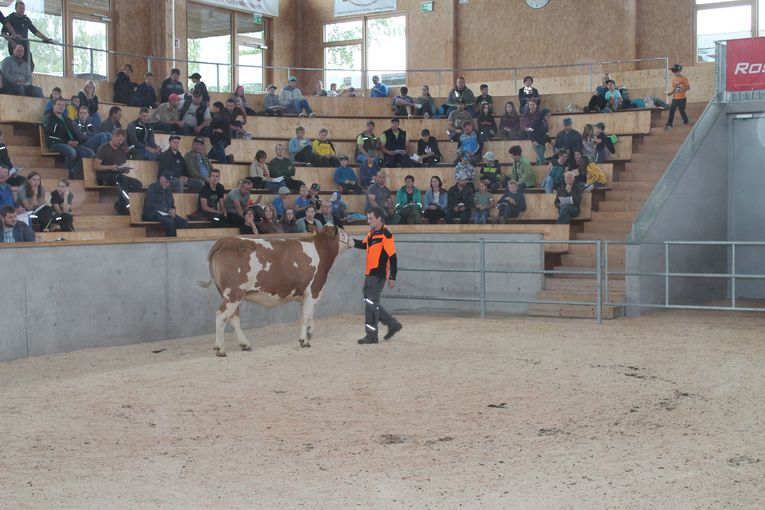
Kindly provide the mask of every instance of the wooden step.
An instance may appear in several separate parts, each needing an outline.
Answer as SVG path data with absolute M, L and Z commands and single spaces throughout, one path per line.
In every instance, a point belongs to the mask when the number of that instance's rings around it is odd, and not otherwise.
M 616 221 L 633 222 L 636 215 L 638 211 L 604 211 L 599 211 L 592 213 L 592 221 Z
M 587 255 L 593 257 L 596 251 L 596 245 L 592 244 L 569 244 L 569 248 L 567 253 L 573 255 Z M 624 255 L 624 245 L 611 245 L 609 248 L 609 253 L 619 254 Z
M 639 190 L 631 189 L 633 190 L 626 191 L 616 190 L 607 192 L 607 200 L 609 201 L 613 200 L 622 201 L 631 201 L 636 200 L 644 202 L 651 193 L 651 191 L 643 190 Z
M 635 171 L 638 172 L 648 170 L 665 171 L 668 165 L 669 164 L 662 162 L 634 162 L 630 161 L 625 163 L 624 170 L 621 174 Z
M 567 290 L 565 289 L 557 290 L 552 289 L 539 291 L 536 296 L 536 300 L 555 301 L 580 301 L 595 302 L 597 299 L 597 295 L 594 288 L 586 291 L 578 290 Z M 613 290 L 609 292 L 609 302 L 614 303 L 621 303 L 625 301 L 625 292 Z
M 583 232 L 576 235 L 577 240 L 605 240 L 622 241 L 626 240 L 627 235 L 618 233 L 610 232 Z
M 632 221 L 605 221 L 591 222 L 593 221 L 584 223 L 584 233 L 610 233 L 621 234 L 625 236 L 631 232 L 632 226 Z
M 571 318 L 581 318 L 592 319 L 596 318 L 596 307 L 591 305 L 556 305 L 530 304 L 528 315 L 533 316 Z M 603 306 L 601 314 L 602 319 L 614 319 L 624 316 L 624 307 Z
M 642 207 L 643 201 L 620 201 L 608 199 L 609 200 L 601 201 L 598 207 L 600 212 L 607 212 L 628 211 L 637 214 Z
M 674 153 L 671 154 L 667 153 L 662 153 L 647 152 L 643 153 L 633 153 L 630 161 L 637 162 L 645 162 L 662 163 L 669 164 L 674 157 Z
M 120 216 L 115 214 L 113 215 L 81 215 L 75 216 L 74 220 L 75 226 L 78 230 L 83 229 L 99 229 L 106 230 L 114 228 L 121 228 L 130 227 L 130 216 Z
M 644 182 L 650 182 L 654 183 L 659 181 L 664 174 L 664 170 L 645 170 L 643 171 L 634 171 L 624 172 L 620 174 L 618 182 L 633 182 L 637 181 Z

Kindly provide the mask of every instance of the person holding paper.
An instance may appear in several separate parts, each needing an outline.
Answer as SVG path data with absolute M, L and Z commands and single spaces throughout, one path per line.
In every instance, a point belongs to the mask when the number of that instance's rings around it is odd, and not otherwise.
M 575 177 L 572 171 L 567 171 L 564 175 L 564 184 L 556 190 L 555 206 L 560 210 L 556 224 L 570 224 L 572 218 L 577 217 L 580 213 L 580 209 L 582 197 L 582 193 L 581 189 L 575 182 Z
M 143 211 L 142 216 L 142 221 L 158 221 L 165 229 L 165 235 L 168 237 L 176 237 L 176 230 L 182 228 L 188 228 L 188 222 L 183 218 L 177 215 L 174 202 L 173 194 L 171 188 L 174 177 L 171 172 L 166 172 L 159 176 L 159 180 L 151 184 L 146 191 Z

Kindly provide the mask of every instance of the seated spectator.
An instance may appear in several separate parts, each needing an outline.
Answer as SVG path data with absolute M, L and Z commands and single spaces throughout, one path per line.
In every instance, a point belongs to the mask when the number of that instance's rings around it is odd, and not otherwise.
M 282 106 L 285 113 L 292 114 L 296 114 L 300 117 L 306 116 L 313 117 L 316 115 L 312 110 L 306 99 L 303 96 L 301 90 L 297 86 L 297 78 L 294 76 L 290 76 L 288 83 L 281 91 L 279 97 L 279 102 Z
M 144 82 L 138 85 L 136 92 L 138 102 L 140 107 L 155 108 L 158 106 L 158 102 L 156 92 L 153 84 L 154 74 L 148 71 L 144 76 Z
M 0 236 L 0 242 L 6 243 L 29 242 L 34 242 L 36 238 L 34 233 L 28 225 L 22 222 L 17 220 L 17 212 L 12 205 L 3 205 L 0 209 L 0 216 L 2 216 L 2 236 Z
M 274 207 L 270 204 L 263 205 L 263 216 L 257 223 L 257 229 L 260 234 L 274 234 L 283 233 L 283 229 L 276 216 Z
M 291 208 L 286 208 L 281 218 L 280 222 L 284 233 L 297 233 L 299 232 L 296 219 L 294 210 Z
M 129 145 L 133 147 L 131 152 L 133 159 L 155 161 L 159 159 L 161 150 L 155 141 L 154 134 L 154 128 L 149 124 L 150 110 L 147 108 L 140 108 L 138 119 L 129 123 L 127 127 L 128 141 Z
M 272 200 L 272 204 L 275 210 L 277 218 L 281 218 L 283 216 L 287 208 L 287 197 L 291 191 L 285 186 L 283 186 L 278 189 L 278 196 Z M 293 214 L 294 216 L 294 209 Z
M 100 124 L 99 131 L 112 134 L 115 130 L 122 129 L 121 121 L 122 111 L 119 106 L 112 106 L 109 111 L 109 114 L 107 119 Z
M 583 148 L 583 155 L 588 157 L 591 161 L 595 161 L 596 157 L 596 148 L 597 144 L 594 140 L 594 127 L 590 124 L 585 124 L 582 132 Z
M 74 230 L 73 223 L 72 205 L 73 201 L 73 195 L 69 190 L 70 182 L 67 178 L 62 178 L 57 181 L 57 188 L 51 194 L 49 202 L 53 212 L 51 216 L 51 224 L 58 224 L 62 232 L 69 232 Z
M 247 115 L 244 109 L 236 104 L 235 99 L 228 99 L 225 104 L 225 110 L 230 120 L 230 129 L 232 138 L 241 139 L 251 139 L 252 135 L 246 131 L 245 126 L 247 123 Z
M 177 215 L 174 202 L 173 194 L 171 190 L 173 176 L 169 173 L 165 173 L 160 176 L 158 181 L 151 184 L 146 191 L 142 216 L 142 221 L 158 221 L 165 229 L 165 237 L 177 237 L 176 229 L 188 228 L 188 222 L 183 218 Z
M 466 159 L 472 164 L 476 164 L 480 163 L 483 144 L 474 129 L 472 120 L 463 122 L 463 133 L 460 135 L 457 147 L 457 158 L 454 163 Z
M 137 91 L 138 85 L 130 80 L 133 72 L 132 64 L 125 64 L 122 69 L 117 75 L 115 79 L 113 96 L 115 102 L 127 104 L 129 106 L 137 107 L 140 106 Z
M 517 182 L 519 192 L 523 192 L 526 188 L 536 187 L 536 178 L 530 162 L 526 157 L 522 155 L 522 149 L 520 145 L 515 145 L 510 147 L 509 152 L 513 161 L 511 169 L 507 179 Z
M 12 55 L 5 58 L 0 65 L 0 73 L 2 76 L 2 93 L 20 96 L 36 97 L 43 98 L 42 88 L 32 85 L 32 71 L 29 63 L 24 59 L 25 49 L 22 44 L 16 44 L 13 51 Z
M 337 88 L 337 84 L 335 83 L 331 83 L 330 88 L 327 92 L 327 96 L 332 97 L 337 97 L 344 94 L 345 91 L 338 91 Z
M 497 221 L 501 224 L 506 223 L 508 219 L 514 218 L 518 218 L 522 212 L 526 210 L 525 197 L 522 190 L 519 189 L 519 183 L 514 180 L 509 180 L 507 184 L 507 190 L 503 196 L 499 199 L 497 204 L 498 214 Z
M 472 126 L 473 120 L 472 114 L 466 110 L 466 105 L 463 99 L 461 98 L 457 100 L 457 105 L 455 109 L 450 111 L 447 121 L 448 125 L 447 134 L 451 141 L 458 141 L 464 130 L 463 125 L 469 122 Z
M 212 102 L 206 85 L 201 79 L 201 75 L 197 72 L 196 72 L 189 76 L 189 78 L 193 84 L 193 86 L 190 91 L 192 96 L 198 95 L 202 98 L 202 102 L 206 105 L 208 105 Z
M 79 115 L 77 119 L 72 122 L 72 128 L 78 141 L 86 147 L 94 151 L 103 144 L 108 142 L 112 138 L 112 134 L 96 131 L 96 127 L 90 117 L 88 105 L 82 105 L 79 110 Z
M 468 183 L 472 190 L 474 190 L 473 180 L 475 175 L 475 169 L 471 164 L 468 159 L 463 159 L 458 161 L 455 167 L 455 181 L 464 180 Z
M 570 224 L 571 219 L 579 216 L 582 197 L 582 193 L 581 189 L 575 182 L 575 178 L 572 172 L 565 172 L 564 179 L 564 184 L 556 189 L 555 205 L 559 212 L 558 218 L 556 224 Z
M 199 177 L 190 178 L 191 173 L 188 168 L 186 160 L 180 150 L 181 137 L 177 135 L 171 135 L 169 138 L 169 146 L 167 150 L 160 153 L 158 160 L 158 176 L 164 174 L 169 173 L 173 175 L 172 184 L 175 193 L 183 193 L 185 185 L 190 192 L 198 192 L 205 185 L 205 181 Z
M 605 81 L 611 80 L 611 76 L 607 73 L 602 76 L 601 84 L 596 89 L 594 94 L 589 101 L 588 106 L 583 109 L 584 113 L 591 112 L 599 112 L 606 107 L 605 93 L 608 89 Z
M 302 126 L 298 126 L 295 131 L 295 136 L 290 139 L 288 145 L 288 149 L 291 161 L 306 163 L 310 163 L 313 158 L 313 147 L 310 139 L 305 137 L 305 130 Z
M 425 195 L 425 208 L 424 212 L 429 224 L 436 224 L 439 220 L 445 216 L 447 207 L 447 192 L 443 187 L 443 183 L 439 176 L 431 176 L 430 185 Z
M 224 205 L 227 215 L 227 221 L 229 225 L 236 227 L 241 227 L 244 223 L 244 219 L 245 213 L 250 206 L 250 195 L 252 188 L 252 182 L 247 179 L 241 179 L 238 184 L 237 188 L 233 189 L 225 196 Z
M 308 206 L 315 205 L 313 199 L 309 196 L 308 191 L 308 186 L 304 184 L 300 186 L 298 192 L 298 196 L 297 196 L 293 205 L 293 209 L 295 213 L 296 218 L 300 219 L 305 216 L 305 212 Z
M 326 97 L 328 95 L 327 91 L 323 88 L 323 83 L 321 80 L 317 80 L 315 83 L 314 91 L 313 95 L 318 96 Z
M 461 76 L 456 79 L 456 85 L 450 92 L 447 98 L 447 104 L 449 108 L 447 114 L 448 116 L 453 111 L 457 109 L 460 99 L 464 102 L 466 111 L 472 116 L 474 112 L 476 101 L 474 94 L 471 89 L 466 86 L 466 81 L 464 77 Z
M 615 151 L 613 142 L 610 136 L 605 133 L 605 123 L 599 122 L 593 126 L 592 141 L 595 147 L 595 157 L 594 161 L 597 163 L 605 163 Z
M 94 158 L 94 152 L 78 142 L 77 138 L 69 122 L 63 116 L 66 104 L 62 97 L 54 103 L 53 111 L 45 115 L 42 123 L 48 149 L 64 156 L 66 166 L 69 172 L 69 179 L 83 179 L 82 158 Z
M 372 159 L 376 161 L 378 165 L 381 163 L 381 150 L 380 141 L 374 132 L 375 127 L 375 123 L 371 120 L 366 123 L 366 129 L 356 137 L 357 161 L 362 166 L 368 159 Z
M 11 161 L 8 149 L 5 143 L 2 130 L 0 130 L 0 167 L 6 168 L 8 173 L 7 180 L 8 185 L 17 187 L 22 185 L 26 182 L 26 178 L 18 174 L 18 169 L 16 169 Z
M 399 95 L 395 96 L 392 102 L 391 108 L 395 116 L 407 116 L 408 118 L 412 118 L 414 110 L 414 101 L 408 94 L 408 88 L 404 86 L 400 88 L 400 92 Z
M 363 189 L 359 185 L 358 180 L 354 171 L 349 165 L 349 161 L 347 156 L 341 156 L 340 160 L 340 164 L 335 170 L 334 181 L 343 193 L 361 193 Z
M 127 152 L 125 143 L 127 136 L 126 130 L 118 129 L 112 135 L 112 139 L 98 148 L 95 154 L 94 165 L 94 169 L 96 173 L 97 183 L 104 186 L 117 186 L 126 192 L 135 192 L 139 191 L 143 188 L 143 184 L 137 179 L 127 176 L 131 168 L 125 165 Z
M 44 113 L 48 113 L 52 111 L 55 101 L 62 97 L 62 93 L 61 88 L 56 86 L 57 87 L 53 87 L 49 96 L 49 100 L 47 101 L 44 109 Z
M 549 162 L 546 176 L 543 182 L 545 193 L 551 193 L 563 184 L 563 177 L 568 169 L 568 152 L 565 150 L 559 150 L 556 155 L 556 158 Z
M 480 181 L 485 182 L 489 191 L 493 193 L 499 188 L 501 176 L 502 177 L 500 164 L 493 152 L 487 151 L 483 157 L 483 164 L 480 170 L 479 177 Z
M 437 139 L 431 135 L 429 129 L 426 128 L 421 131 L 421 137 L 418 141 L 417 158 L 412 157 L 413 160 L 423 166 L 432 167 L 441 162 L 442 156 Z
M 290 190 L 295 191 L 299 190 L 300 186 L 304 185 L 303 181 L 298 180 L 294 178 L 296 171 L 295 166 L 291 159 L 285 155 L 285 148 L 283 144 L 277 144 L 275 147 L 276 156 L 269 162 L 269 174 L 274 182 L 287 186 Z
M 328 135 L 328 130 L 325 128 L 321 128 L 318 135 L 318 138 L 313 141 L 312 146 L 312 150 L 313 156 L 312 163 L 314 166 L 325 167 L 337 167 L 340 163 L 333 143 L 327 139 Z
M 491 110 L 491 104 L 483 102 L 481 105 L 479 113 L 477 117 L 478 134 L 482 142 L 491 140 L 497 134 L 497 125 Z
M 615 81 L 610 79 L 605 82 L 607 89 L 604 95 L 604 98 L 606 105 L 602 110 L 604 112 L 614 112 L 622 108 L 623 100 L 620 91 L 616 89 Z
M 216 169 L 211 169 L 207 183 L 203 181 L 203 186 L 198 190 L 197 209 L 195 215 L 195 219 L 207 218 L 215 226 L 225 226 L 227 218 L 227 212 L 224 206 L 225 194 L 224 186 L 220 182 L 220 171 Z
M 318 211 L 321 203 L 320 194 L 320 185 L 315 182 L 310 185 L 308 192 L 308 197 L 315 206 Z
M 460 223 L 465 224 L 469 223 L 472 215 L 472 207 L 474 202 L 473 195 L 473 188 L 468 185 L 468 181 L 464 178 L 460 178 L 448 191 L 447 196 L 447 209 L 445 217 L 447 223 L 452 224 L 459 220 Z
M 150 116 L 150 122 L 156 132 L 183 134 L 188 134 L 192 131 L 185 127 L 185 123 L 181 120 L 180 113 L 181 115 L 180 103 L 181 97 L 176 94 L 171 94 L 167 102 L 160 104 L 159 107 L 153 110 Z
M 348 204 L 342 199 L 342 195 L 338 192 L 335 192 L 331 195 L 330 202 L 332 209 L 333 223 L 337 226 L 342 228 L 344 223 L 348 217 L 349 211 Z
M 425 118 L 435 117 L 437 108 L 431 95 L 430 94 L 428 85 L 423 85 L 421 89 L 421 95 L 415 100 L 415 110 L 418 115 L 421 115 Z
M 323 227 L 322 223 L 315 217 L 316 213 L 315 205 L 311 204 L 305 209 L 304 216 L 296 221 L 298 232 L 303 233 L 318 233 Z
M 407 135 L 405 131 L 399 129 L 400 122 L 398 117 L 391 118 L 391 126 L 388 130 L 384 131 L 380 138 L 380 146 L 384 154 L 385 166 L 393 168 L 397 166 L 406 167 L 412 167 L 413 163 L 408 153 L 407 144 Z
M 184 128 L 185 132 L 197 136 L 209 136 L 209 128 L 212 118 L 211 112 L 206 103 L 203 103 L 201 94 L 194 94 L 191 101 L 185 100 L 180 112 L 179 117 L 184 123 Z
M 70 97 L 70 102 L 67 106 L 64 117 L 71 121 L 75 121 L 78 119 L 80 102 L 79 100 L 79 96 L 75 95 Z
M 538 120 L 541 112 L 537 110 L 536 103 L 530 102 L 527 106 L 527 110 L 521 117 L 520 125 L 521 131 L 525 134 L 524 138 L 530 139 L 533 132 L 533 127 Z
M 529 76 L 525 76 L 523 81 L 524 85 L 523 87 L 519 89 L 519 106 L 521 113 L 525 113 L 528 109 L 528 105 L 531 103 L 535 103 L 538 108 L 540 104 L 541 98 L 537 89 L 533 87 L 533 77 Z
M 216 101 L 211 108 L 210 135 L 211 149 L 208 154 L 208 157 L 216 159 L 219 163 L 223 164 L 230 163 L 225 152 L 226 147 L 231 146 L 231 121 L 223 103 Z
M 160 89 L 160 99 L 161 103 L 168 103 L 170 96 L 174 94 L 180 97 L 184 97 L 184 87 L 182 83 L 179 79 L 181 74 L 180 70 L 174 67 L 171 71 L 170 76 L 162 82 Z
M 553 147 L 554 150 L 563 149 L 567 150 L 570 154 L 574 154 L 574 152 L 582 150 L 582 135 L 572 127 L 573 122 L 571 118 L 564 118 L 563 123 L 564 129 L 557 134 Z
M 489 213 L 494 204 L 494 200 L 491 194 L 488 190 L 486 181 L 480 180 L 478 182 L 478 191 L 473 195 L 474 203 L 473 222 L 476 224 L 487 224 L 488 222 Z
M 577 184 L 585 186 L 583 192 L 591 192 L 599 188 L 607 186 L 608 182 L 606 175 L 599 166 L 592 162 L 585 155 L 584 157 L 580 151 L 575 154 L 575 160 L 577 164 L 576 168 L 572 172 L 575 176 L 575 180 Z
M 394 203 L 392 194 L 390 190 L 385 184 L 387 176 L 384 171 L 379 171 L 374 178 L 374 182 L 370 184 L 367 190 L 367 197 L 365 207 L 365 212 L 369 213 L 373 208 L 377 207 L 384 211 L 386 223 L 391 224 L 398 224 L 400 219 L 399 215 L 395 211 Z
M 516 110 L 513 101 L 508 101 L 505 105 L 505 110 L 500 122 L 499 131 L 505 140 L 518 140 L 526 138 L 526 133 L 521 128 L 521 118 Z
M 255 219 L 255 212 L 251 209 L 247 209 L 244 216 L 244 222 L 240 229 L 240 235 L 256 235 L 260 233 L 257 227 Z
M 372 183 L 375 176 L 380 170 L 377 158 L 368 158 L 365 162 L 360 164 L 359 169 L 359 177 L 360 183 L 362 187 L 368 187 Z
M 196 181 L 208 182 L 209 178 L 213 169 L 213 166 L 210 161 L 205 150 L 205 143 L 203 137 L 195 137 L 192 142 L 191 150 L 186 153 L 184 157 L 188 174 L 189 180 Z
M 245 90 L 242 85 L 237 85 L 234 94 L 230 99 L 232 99 L 237 107 L 242 109 L 245 115 L 249 115 L 254 116 L 258 114 L 248 105 L 246 101 Z
M 257 188 L 264 188 L 270 191 L 277 191 L 284 187 L 281 182 L 274 182 L 271 177 L 267 162 L 267 153 L 263 150 L 258 150 L 255 156 L 255 160 L 250 164 L 249 171 L 249 178 Z
M 332 202 L 329 200 L 325 200 L 320 203 L 319 209 L 314 218 L 319 221 L 323 225 L 334 225 L 334 220 L 332 212 Z
M 42 183 L 40 173 L 33 171 L 28 174 L 26 183 L 17 189 L 17 196 L 16 201 L 22 208 L 28 219 L 26 222 L 31 225 L 36 223 L 41 231 L 48 231 L 50 227 L 53 210 L 48 204 L 47 195 Z
M 269 84 L 267 88 L 267 93 L 264 97 L 264 110 L 263 114 L 269 116 L 281 116 L 284 114 L 285 108 L 279 101 L 279 96 L 276 95 L 276 86 L 273 84 Z
M 9 182 L 9 173 L 8 168 L 0 165 L 0 207 L 8 206 L 12 206 L 15 211 L 23 214 L 24 210 L 18 203 Z
M 494 112 L 493 107 L 493 97 L 487 93 L 489 88 L 487 84 L 481 84 L 480 89 L 481 95 L 476 98 L 476 105 L 481 105 L 486 102 L 489 106 L 491 114 Z
M 370 90 L 370 97 L 375 98 L 388 97 L 389 90 L 387 85 L 383 83 L 377 75 L 372 76 L 373 87 Z
M 418 224 L 421 222 L 422 208 L 422 200 L 420 190 L 414 186 L 414 177 L 408 174 L 405 178 L 405 184 L 396 192 L 396 210 L 400 218 L 400 224 Z
M 545 108 L 541 110 L 540 114 L 532 129 L 529 137 L 532 141 L 537 157 L 537 164 L 541 165 L 545 163 L 546 157 L 545 159 L 546 145 L 550 142 L 549 129 L 549 123 L 551 116 L 550 110 Z

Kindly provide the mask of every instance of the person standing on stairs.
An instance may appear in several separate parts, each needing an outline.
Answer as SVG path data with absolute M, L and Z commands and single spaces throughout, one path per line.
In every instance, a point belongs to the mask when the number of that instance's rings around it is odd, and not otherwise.
M 670 70 L 674 76 L 672 79 L 672 89 L 666 93 L 671 97 L 671 101 L 670 110 L 667 122 L 664 128 L 665 131 L 673 128 L 674 115 L 676 110 L 679 110 L 683 122 L 686 126 L 690 123 L 685 110 L 687 99 L 686 93 L 691 87 L 688 78 L 682 75 L 683 66 L 679 64 L 674 64 Z

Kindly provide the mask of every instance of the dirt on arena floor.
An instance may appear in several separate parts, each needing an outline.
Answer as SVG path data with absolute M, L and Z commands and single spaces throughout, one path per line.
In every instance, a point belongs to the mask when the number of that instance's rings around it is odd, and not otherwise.
M 659 313 L 597 325 L 594 321 L 532 318 L 489 319 L 401 316 L 406 328 L 392 340 L 376 346 L 358 346 L 355 341 L 362 331 L 362 318 L 347 315 L 318 321 L 312 349 L 297 348 L 297 323 L 247 331 L 255 350 L 241 353 L 228 334 L 229 358 L 214 357 L 212 336 L 81 351 L 0 364 L 0 508 L 516 508 L 764 508 L 765 499 L 765 316 L 688 313 Z

